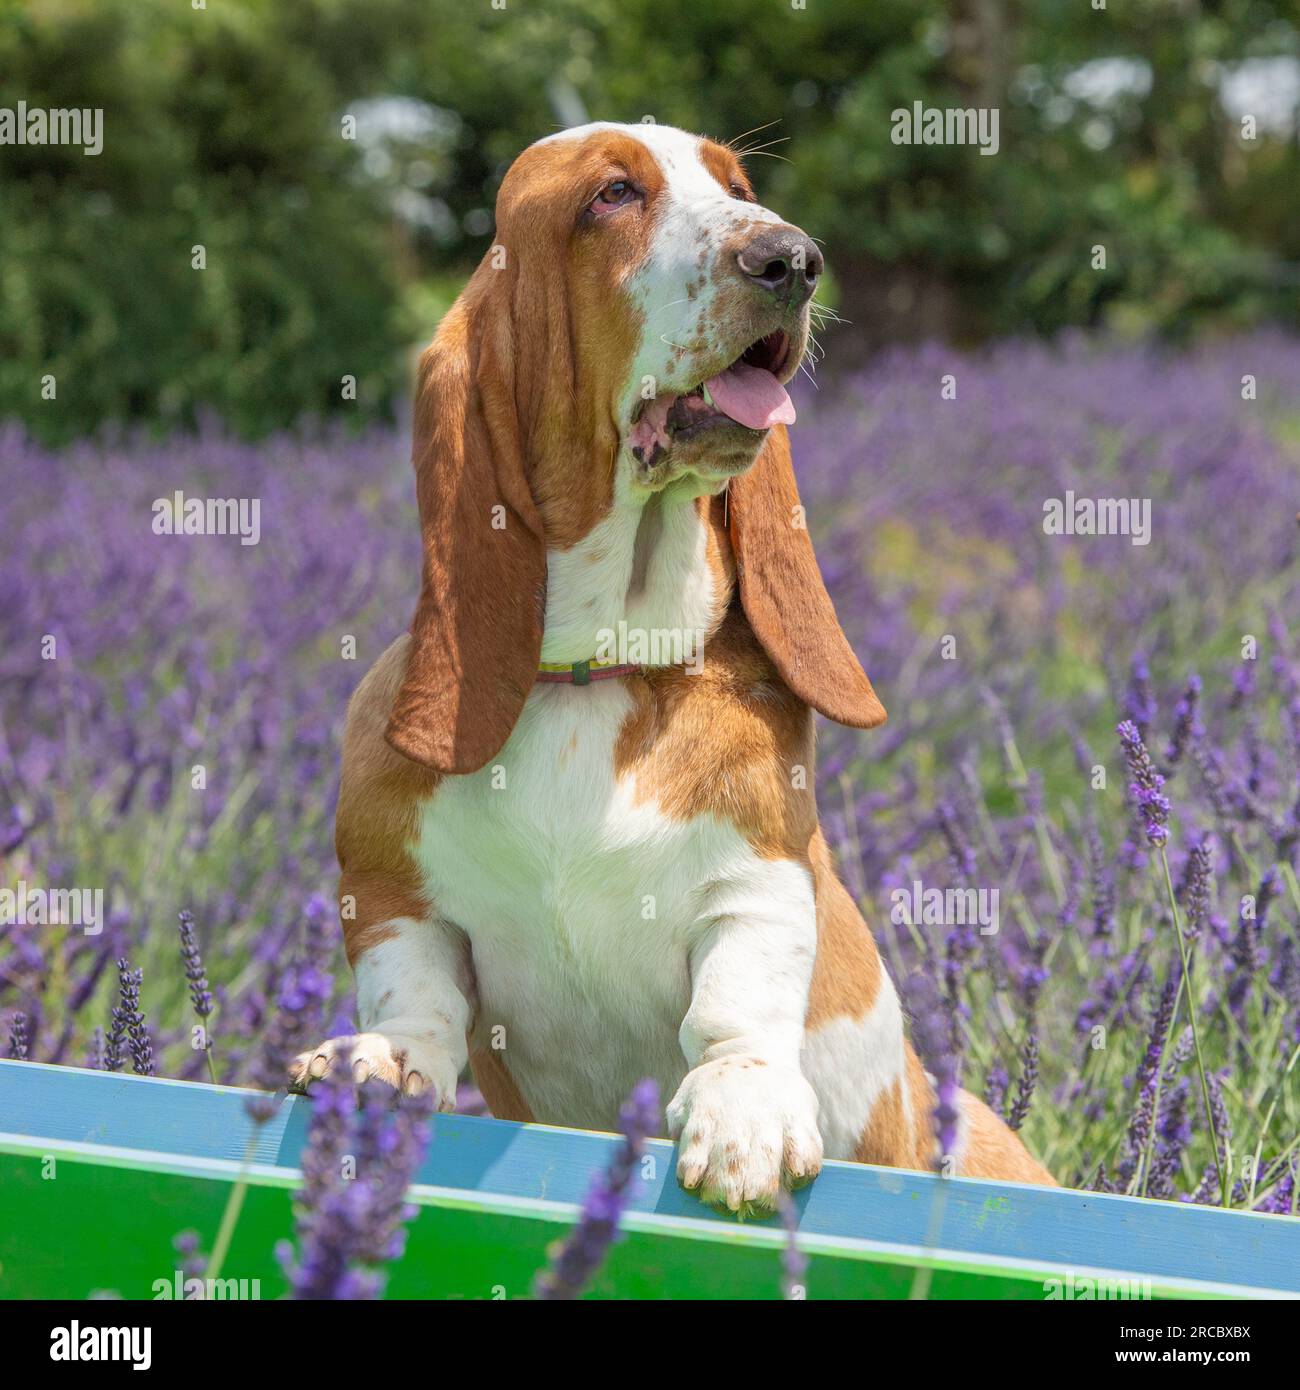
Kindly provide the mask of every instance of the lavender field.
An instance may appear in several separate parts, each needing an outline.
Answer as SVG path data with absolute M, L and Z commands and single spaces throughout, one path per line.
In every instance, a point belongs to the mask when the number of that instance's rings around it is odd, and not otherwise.
M 794 455 L 822 567 L 845 627 L 891 715 L 872 735 L 822 727 L 819 804 L 842 870 L 917 1015 L 917 1037 L 943 1089 L 957 1082 L 999 1104 L 1062 1183 L 1294 1213 L 1300 1140 L 1300 562 L 1300 342 L 1263 334 L 1176 356 L 1076 339 L 1052 348 L 1009 343 L 974 357 L 939 348 L 901 353 L 801 397 Z M 408 443 L 401 431 L 287 436 L 244 445 L 216 428 L 159 443 L 128 436 L 49 454 L 12 429 L 0 433 L 0 465 L 11 550 L 0 584 L 0 886 L 103 888 L 106 920 L 98 934 L 40 924 L 0 926 L 0 1055 L 273 1085 L 259 1041 L 289 1017 L 309 1038 L 348 1029 L 351 1007 L 333 903 L 332 823 L 347 695 L 412 613 L 419 559 Z M 175 493 L 260 499 L 261 539 L 153 534 L 152 503 Z M 1150 538 L 1045 534 L 1044 503 L 1076 497 L 1150 499 Z M 998 890 L 998 932 L 904 920 L 894 894 L 917 885 Z M 134 1049 L 124 1050 L 118 960 L 140 974 Z M 180 912 L 192 913 L 194 941 L 183 956 Z

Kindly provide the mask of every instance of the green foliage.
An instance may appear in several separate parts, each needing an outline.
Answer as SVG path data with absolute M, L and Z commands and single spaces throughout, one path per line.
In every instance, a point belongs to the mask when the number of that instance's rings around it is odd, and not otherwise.
M 114 1 L 0 10 L 0 60 L 8 106 L 104 108 L 103 153 L 53 146 L 5 146 L 0 162 L 0 414 L 22 416 L 45 438 L 66 440 L 108 419 L 191 423 L 199 409 L 215 409 L 242 432 L 261 432 L 340 402 L 344 374 L 356 376 L 358 397 L 373 409 L 389 397 L 397 372 L 393 361 L 397 288 L 384 211 L 372 190 L 356 176 L 353 149 L 341 138 L 335 75 L 293 47 L 272 7 L 250 6 L 194 11 L 157 0 Z M 41 400 L 42 377 L 55 377 L 56 403 Z M 202 246 L 207 267 L 194 269 L 195 248 Z
M 105 419 L 187 420 L 213 407 L 244 431 L 259 432 L 309 411 L 380 412 L 405 385 L 404 347 L 428 335 L 427 305 L 489 245 L 495 187 L 511 158 L 538 136 L 574 119 L 657 120 L 760 146 L 750 158 L 762 197 L 823 239 L 859 346 L 930 334 L 967 337 L 1107 323 L 1186 335 L 1211 325 L 1300 318 L 1300 226 L 1290 212 L 1300 167 L 1296 134 L 1265 123 L 1250 141 L 1220 95 L 1242 62 L 1297 58 L 1300 36 L 1290 0 L 1231 0 L 1174 12 L 1164 0 L 1012 6 L 1005 0 L 871 0 L 439 0 L 219 1 L 199 10 L 174 0 L 0 0 L 1 105 L 104 107 L 105 151 L 94 159 L 67 148 L 0 146 L 0 415 L 21 415 L 46 437 L 70 436 Z M 970 146 L 893 144 L 890 113 L 913 105 L 998 108 L 1000 151 L 989 158 Z M 422 118 L 403 134 L 383 127 L 396 97 Z M 1098 94 L 1099 63 L 1123 59 L 1128 80 Z M 58 378 L 58 409 L 39 399 L 45 373 Z M 342 400 L 342 376 L 357 377 L 359 403 Z M 191 247 L 202 244 L 208 269 L 191 269 Z M 346 114 L 357 118 L 355 141 L 340 131 Z

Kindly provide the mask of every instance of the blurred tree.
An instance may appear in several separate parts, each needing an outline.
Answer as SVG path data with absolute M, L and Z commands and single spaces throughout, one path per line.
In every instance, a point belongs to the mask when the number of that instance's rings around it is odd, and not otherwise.
M 680 124 L 749 147 L 760 195 L 824 240 L 846 318 L 834 355 L 843 360 L 897 338 L 960 337 L 1110 324 L 1182 335 L 1219 324 L 1300 318 L 1300 224 L 1295 217 L 1300 39 L 1294 0 L 1130 0 L 1098 10 L 1085 0 L 929 0 L 500 0 L 296 0 L 292 5 L 226 0 L 199 11 L 161 0 L 0 0 L 1 104 L 103 106 L 106 147 L 97 159 L 56 147 L 0 147 L 0 416 L 18 414 L 48 436 L 72 435 L 104 419 L 190 420 L 205 405 L 256 432 L 309 412 L 382 410 L 405 385 L 404 344 L 427 333 L 450 288 L 490 243 L 494 192 L 508 161 L 539 134 L 585 117 Z M 923 106 L 997 108 L 999 153 L 987 158 L 970 146 L 893 144 L 891 113 Z M 59 378 L 59 410 L 39 400 L 43 373 Z M 360 401 L 343 401 L 342 376 L 356 376 Z M 207 248 L 207 270 L 190 269 L 195 244 Z

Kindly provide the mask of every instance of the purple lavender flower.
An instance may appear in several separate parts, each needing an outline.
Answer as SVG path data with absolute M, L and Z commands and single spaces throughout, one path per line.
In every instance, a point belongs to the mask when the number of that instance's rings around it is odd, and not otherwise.
M 401 1257 L 405 1244 L 405 1223 L 415 1213 L 404 1197 L 428 1145 L 433 1094 L 406 1096 L 378 1081 L 369 1081 L 354 1089 L 345 1059 L 312 1092 L 313 1107 L 296 1220 L 297 1251 L 286 1241 L 276 1251 L 290 1285 L 290 1297 L 297 1300 L 378 1299 L 386 1283 L 385 1265 Z
M 1100 978 L 1094 986 L 1094 993 L 1085 998 L 1076 1015 L 1076 1030 L 1083 1033 L 1098 1025 L 1117 1026 L 1125 1022 L 1136 1022 L 1141 1016 L 1141 996 L 1150 978 L 1151 970 L 1149 958 L 1145 951 L 1129 952 L 1116 962 L 1107 962 Z
M 120 1005 L 113 1007 L 110 1027 L 106 1043 L 103 1049 L 103 1069 L 110 1072 L 120 1072 L 123 1068 L 127 1042 L 127 1022 Z
M 1120 1176 L 1126 1181 L 1132 1177 L 1148 1153 L 1157 1119 L 1157 1099 L 1160 1088 L 1161 1066 L 1172 1023 L 1174 1006 L 1178 995 L 1178 975 L 1172 975 L 1163 988 L 1149 1028 L 1147 1047 L 1131 1082 L 1136 1097 L 1126 1136 L 1127 1153 L 1120 1166 Z M 1148 1171 L 1146 1186 L 1149 1190 L 1150 1175 Z
M 26 831 L 22 817 L 17 807 L 9 806 L 4 819 L 0 824 L 0 855 L 9 855 L 23 843 Z
M 1036 1035 L 1032 1031 L 1027 1034 L 1022 1048 L 1016 1096 L 1006 1119 L 1011 1130 L 1019 1131 L 1027 1117 L 1038 1078 L 1039 1051 Z
M 1126 1185 L 1130 1182 L 1144 1156 L 1152 1134 L 1154 1123 L 1154 1092 L 1152 1088 L 1144 1088 L 1139 1091 L 1126 1134 L 1126 1152 L 1118 1167 L 1118 1178 Z
M 936 821 L 946 843 L 955 873 L 959 880 L 971 880 L 977 875 L 978 865 L 974 848 L 959 821 L 954 808 L 950 802 L 940 802 L 936 812 Z
M 1143 654 L 1135 653 L 1131 663 L 1129 683 L 1125 695 L 1126 721 L 1133 725 L 1140 740 L 1145 740 L 1157 716 L 1157 707 L 1149 669 Z
M 1197 940 L 1208 918 L 1213 890 L 1213 842 L 1208 834 L 1190 850 L 1178 896 L 1184 906 L 1186 919 L 1185 930 L 1189 941 Z
M 1182 1157 L 1191 1138 L 1191 1127 L 1189 1110 L 1190 1082 L 1186 1077 L 1175 1077 L 1178 1063 L 1174 1061 L 1165 1073 L 1165 1088 L 1160 1101 L 1160 1114 L 1157 1122 L 1155 1150 L 1146 1185 L 1147 1196 L 1167 1199 L 1174 1195 L 1175 1181 L 1180 1172 Z M 1191 1031 L 1188 1027 L 1185 1035 L 1188 1057 L 1191 1052 Z
M 327 959 L 336 945 L 338 917 L 337 904 L 331 902 L 319 893 L 311 893 L 308 898 L 303 909 L 304 933 L 302 955 L 309 959 Z
M 1287 720 L 1290 730 L 1292 759 L 1296 772 L 1296 795 L 1291 807 L 1290 820 L 1290 829 L 1293 845 L 1295 836 L 1300 835 L 1300 692 L 1290 699 L 1287 708 Z
M 1037 1009 L 1042 990 L 1050 978 L 1050 973 L 1045 963 L 1045 957 L 1050 942 L 1044 934 L 1028 948 L 1024 955 L 1016 959 L 1015 981 L 1017 992 L 1027 1016 L 1032 1019 Z
M 951 1029 L 955 1046 L 960 1034 L 960 1022 L 966 1010 L 963 993 L 968 964 L 975 957 L 979 944 L 979 938 L 973 924 L 958 924 L 945 933 L 943 962 L 944 1000 L 951 1019 Z
M 1255 913 L 1257 926 L 1260 932 L 1264 933 L 1270 909 L 1279 892 L 1280 884 L 1280 876 L 1277 866 L 1267 869 L 1261 877 L 1256 894 Z
M 1094 817 L 1090 812 L 1086 827 L 1090 888 L 1092 907 L 1094 949 L 1105 950 L 1115 926 L 1115 889 L 1114 871 L 1107 858 L 1099 830 Z
M 648 1139 L 659 1129 L 661 1117 L 657 1083 L 648 1077 L 637 1083 L 619 1113 L 619 1128 L 623 1137 L 606 1170 L 592 1182 L 573 1231 L 554 1247 L 547 1268 L 538 1276 L 534 1291 L 539 1299 L 556 1301 L 577 1299 L 593 1278 L 618 1235 L 618 1224 L 628 1196 L 628 1189 Z
M 1223 1097 L 1222 1083 L 1225 1073 L 1209 1073 L 1205 1078 L 1210 1100 L 1210 1113 L 1213 1119 L 1213 1127 L 1217 1141 L 1219 1162 L 1226 1168 L 1231 1145 L 1232 1127 Z M 1220 1172 L 1218 1164 L 1212 1163 L 1205 1166 L 1198 1186 L 1190 1196 L 1189 1201 L 1200 1204 L 1215 1204 L 1221 1199 Z
M 1006 1068 L 999 1063 L 995 1063 L 990 1068 L 986 1078 L 984 1096 L 985 1101 L 994 1112 L 1004 1116 L 1006 1099 L 1010 1084 L 1010 1079 Z
M 1117 727 L 1130 777 L 1129 789 L 1138 810 L 1148 842 L 1155 847 L 1163 846 L 1168 838 L 1167 824 L 1171 808 L 1169 801 L 1163 794 L 1164 779 L 1155 769 L 1134 721 L 1124 719 Z
M 1278 1180 L 1275 1189 L 1256 1203 L 1254 1210 L 1282 1215 L 1295 1215 L 1300 1208 L 1300 1204 L 1297 1200 L 1297 1171 L 1296 1160 L 1291 1158 L 1287 1172 Z
M 1166 773 L 1170 775 L 1182 759 L 1191 741 L 1204 735 L 1204 730 L 1199 721 L 1199 705 L 1202 687 L 1199 676 L 1193 673 L 1189 678 L 1175 710 L 1173 730 L 1165 751 L 1164 760 Z
M 1243 780 L 1243 809 L 1248 817 L 1268 819 L 1269 811 L 1261 799 L 1268 761 L 1261 734 L 1258 716 L 1253 715 L 1243 723 L 1241 742 L 1245 756 L 1245 776 Z
M 1234 710 L 1239 709 L 1255 692 L 1255 663 L 1251 661 L 1242 661 L 1234 669 L 1232 681 L 1232 692 L 1229 702 L 1229 709 Z
M 10 1020 L 8 1043 L 8 1058 L 15 1060 L 29 1060 L 28 1018 L 24 1012 L 15 1012 Z
M 115 953 L 114 943 L 111 939 L 95 954 L 88 968 L 75 979 L 66 1000 L 68 1014 L 76 1014 L 89 1002 Z
M 319 1038 L 322 1014 L 331 992 L 330 980 L 315 966 L 306 960 L 290 963 L 280 980 L 273 1012 L 263 1031 L 262 1044 L 252 1069 L 252 1083 L 264 1091 L 279 1092 L 286 1086 L 289 1066 L 295 1056 Z M 264 1122 L 274 1114 L 279 1103 L 271 1096 L 258 1096 L 245 1101 L 246 1110 L 257 1122 Z
M 207 1263 L 207 1258 L 201 1248 L 199 1234 L 191 1229 L 177 1233 L 171 1242 L 179 1258 L 182 1277 L 187 1280 L 203 1277 Z
M 1297 1023 L 1300 1024 L 1300 948 L 1290 936 L 1284 936 L 1279 943 L 1270 977 L 1270 984 L 1295 1014 Z
M 1253 910 L 1244 903 L 1239 912 L 1238 929 L 1230 947 L 1231 973 L 1227 993 L 1228 1007 L 1239 1023 L 1244 1022 L 1244 1007 L 1256 978 L 1267 959 L 1263 939 L 1269 910 L 1277 891 L 1278 876 L 1276 868 L 1269 868 L 1262 877 L 1254 897 Z
M 206 1020 L 211 1015 L 214 1004 L 196 938 L 193 914 L 187 909 L 181 911 L 178 915 L 182 957 L 194 1012 L 202 1020 Z
M 1057 921 L 1062 931 L 1072 929 L 1077 921 L 1082 894 L 1083 872 L 1080 858 L 1071 852 L 1068 856 L 1068 875 L 1065 894 L 1057 914 Z M 1038 944 L 1039 965 L 1041 964 L 1047 948 L 1047 942 L 1044 938 Z M 1048 972 L 1044 971 L 1040 985 L 1046 982 Z
M 1106 1193 L 1111 1193 L 1121 1190 L 1121 1186 L 1110 1178 L 1104 1161 L 1098 1164 L 1096 1175 L 1091 1185 L 1090 1190 Z
M 1201 776 L 1201 781 L 1216 819 L 1222 824 L 1229 825 L 1236 819 L 1238 812 L 1233 802 L 1220 762 L 1212 750 L 1202 745 L 1194 743 L 1191 749 L 1191 758 Z
M 121 1071 L 124 1060 L 123 1046 L 129 1049 L 134 1072 L 141 1075 L 153 1075 L 155 1070 L 152 1041 L 144 1015 L 140 1008 L 140 996 L 143 974 L 141 969 L 132 969 L 128 959 L 121 957 L 117 962 L 119 981 L 119 1002 L 112 1010 L 112 1023 L 106 1054 L 106 1070 Z
M 936 1101 L 933 1118 L 938 1147 L 935 1166 L 938 1171 L 945 1171 L 944 1159 L 956 1152 L 958 1125 L 960 1119 L 958 1074 L 951 1019 L 931 978 L 922 972 L 915 972 L 904 984 L 902 991 L 903 1000 L 912 1022 L 912 1033 L 919 1055 L 935 1079 Z
M 151 1076 L 155 1074 L 155 1063 L 152 1046 L 152 1039 L 141 1014 L 139 1027 L 130 1032 L 129 1038 L 133 1069 L 136 1074 L 144 1076 Z
M 1140 1091 L 1153 1084 L 1159 1073 L 1172 1024 L 1174 1007 L 1178 992 L 1178 976 L 1171 976 L 1164 986 L 1153 1016 L 1148 1038 L 1147 1048 L 1138 1066 L 1135 1077 L 1136 1088 Z

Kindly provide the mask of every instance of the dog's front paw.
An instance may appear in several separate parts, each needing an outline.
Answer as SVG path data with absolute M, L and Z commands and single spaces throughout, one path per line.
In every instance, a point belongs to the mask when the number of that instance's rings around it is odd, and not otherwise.
M 291 1082 L 301 1088 L 329 1073 L 343 1055 L 347 1056 L 355 1080 L 359 1083 L 371 1078 L 377 1078 L 409 1094 L 417 1094 L 432 1086 L 436 1095 L 435 1109 L 449 1112 L 455 1108 L 458 1071 L 454 1060 L 443 1050 L 423 1037 L 375 1031 L 332 1039 L 298 1055 L 289 1067 Z
M 666 1110 L 670 1135 L 679 1141 L 678 1178 L 686 1189 L 695 1190 L 707 1204 L 724 1206 L 742 1215 L 774 1209 L 780 1187 L 792 1188 L 813 1178 L 821 1169 L 823 1149 L 817 1123 L 818 1103 L 814 1091 L 798 1069 L 778 1066 L 752 1056 L 730 1056 L 704 1064 L 689 1073 Z

